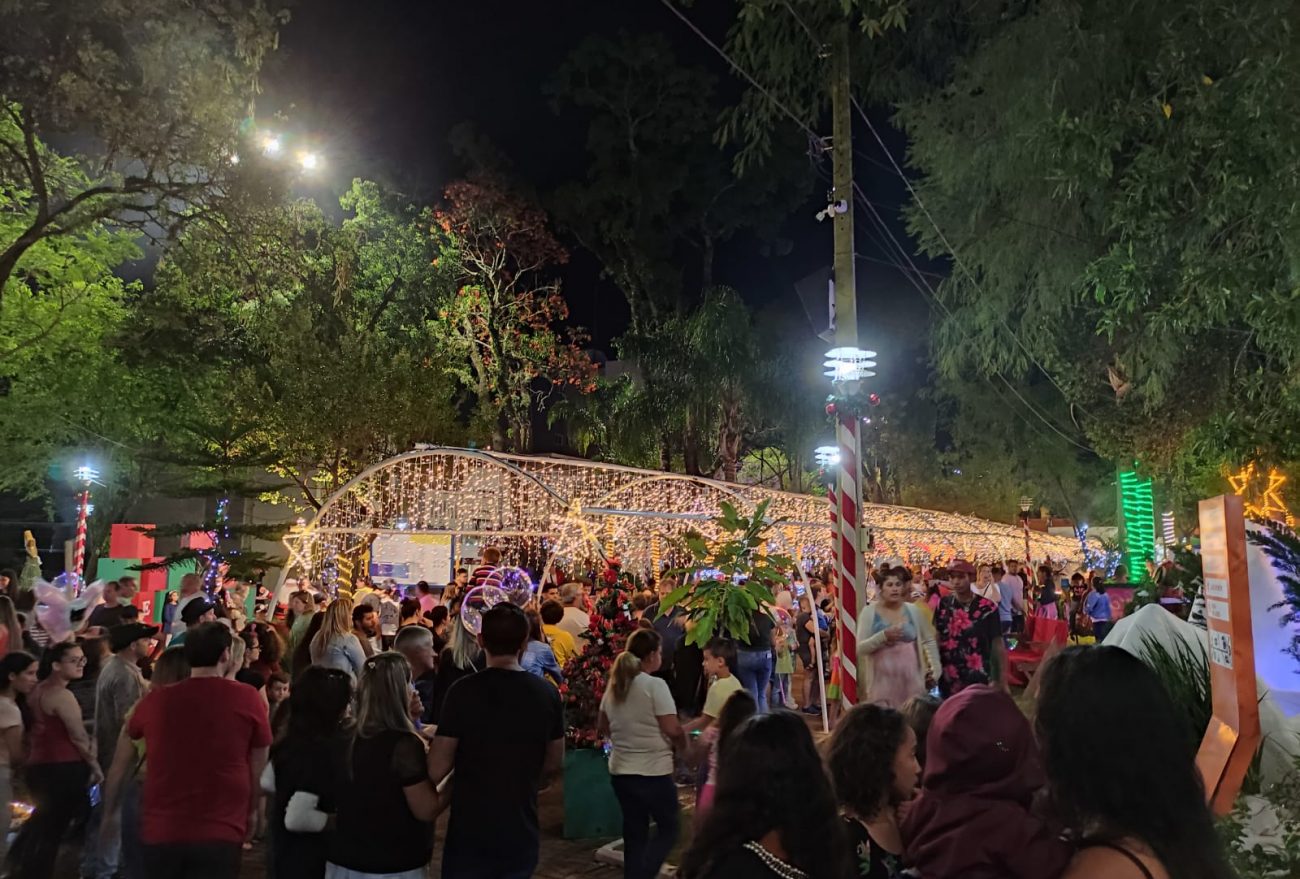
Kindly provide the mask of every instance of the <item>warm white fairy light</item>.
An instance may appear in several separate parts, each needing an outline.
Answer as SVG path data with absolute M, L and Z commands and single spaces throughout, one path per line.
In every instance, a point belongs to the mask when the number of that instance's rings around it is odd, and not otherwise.
M 454 534 L 503 547 L 508 563 L 541 569 L 551 560 L 563 564 L 620 556 L 626 570 L 656 574 L 661 564 L 679 564 L 680 540 L 689 530 L 715 537 L 714 519 L 725 500 L 747 514 L 762 500 L 769 500 L 768 519 L 780 523 L 771 550 L 797 558 L 806 565 L 826 563 L 831 557 L 825 498 L 591 462 L 454 449 L 434 448 L 397 456 L 368 469 L 329 499 L 311 522 L 292 530 L 285 540 L 293 563 L 314 575 L 340 556 L 360 552 L 377 533 Z M 1025 557 L 1024 529 L 967 516 L 897 506 L 864 504 L 862 522 L 873 539 L 870 558 L 897 557 L 915 565 L 942 564 L 960 556 L 975 561 Z M 1030 531 L 1030 555 L 1035 560 L 1073 561 L 1082 554 L 1078 540 Z

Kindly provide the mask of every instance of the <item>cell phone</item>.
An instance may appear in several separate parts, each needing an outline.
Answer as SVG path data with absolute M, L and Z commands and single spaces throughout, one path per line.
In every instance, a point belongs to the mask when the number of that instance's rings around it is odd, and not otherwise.
M 88 792 L 90 804 L 92 808 L 100 805 L 102 793 L 101 788 L 101 784 L 97 783 L 90 787 Z

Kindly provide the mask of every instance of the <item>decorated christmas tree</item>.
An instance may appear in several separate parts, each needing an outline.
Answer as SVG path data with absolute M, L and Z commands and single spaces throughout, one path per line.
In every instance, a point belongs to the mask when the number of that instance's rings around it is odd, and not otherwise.
M 623 648 L 627 638 L 638 626 L 631 613 L 631 581 L 620 573 L 620 562 L 616 559 L 609 563 L 601 577 L 598 594 L 586 635 L 587 645 L 583 652 L 569 661 L 564 668 L 565 682 L 560 688 L 565 704 L 566 740 L 569 748 L 598 748 L 597 724 L 600 706 L 612 664 Z

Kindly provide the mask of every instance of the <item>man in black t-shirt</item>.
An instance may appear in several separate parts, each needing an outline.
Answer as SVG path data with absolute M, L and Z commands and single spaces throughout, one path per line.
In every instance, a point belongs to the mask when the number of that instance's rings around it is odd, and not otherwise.
M 93 609 L 86 620 L 86 628 L 98 627 L 109 629 L 135 619 L 138 615 L 137 609 L 130 603 L 136 592 L 136 584 L 134 578 L 124 577 L 117 581 L 111 581 L 105 584 L 103 591 L 103 603 Z
M 524 671 L 518 661 L 528 641 L 529 623 L 521 608 L 505 602 L 484 613 L 479 641 L 486 654 L 486 669 L 456 681 L 447 692 L 429 754 L 429 774 L 436 785 L 455 770 L 441 872 L 443 879 L 510 879 L 530 876 L 537 865 L 539 845 L 536 793 L 542 784 L 561 769 L 563 754 L 563 709 L 557 690 L 551 684 Z

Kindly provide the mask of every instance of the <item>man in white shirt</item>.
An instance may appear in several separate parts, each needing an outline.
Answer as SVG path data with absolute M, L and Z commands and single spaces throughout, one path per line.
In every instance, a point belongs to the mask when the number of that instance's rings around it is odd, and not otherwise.
M 1025 613 L 1024 594 L 1024 583 L 1018 575 L 1019 563 L 1017 559 L 1008 559 L 1006 563 L 1006 573 L 999 582 L 1000 597 L 998 603 L 1000 621 L 1002 633 L 1006 635 L 1012 630 L 1014 616 L 1018 614 L 1023 617 Z
M 580 651 L 585 649 L 586 643 L 585 637 L 590 623 L 590 616 L 578 606 L 582 595 L 582 586 L 578 583 L 571 582 L 563 585 L 560 590 L 560 596 L 561 602 L 564 606 L 564 616 L 557 625 L 560 629 L 570 634 L 577 640 Z

